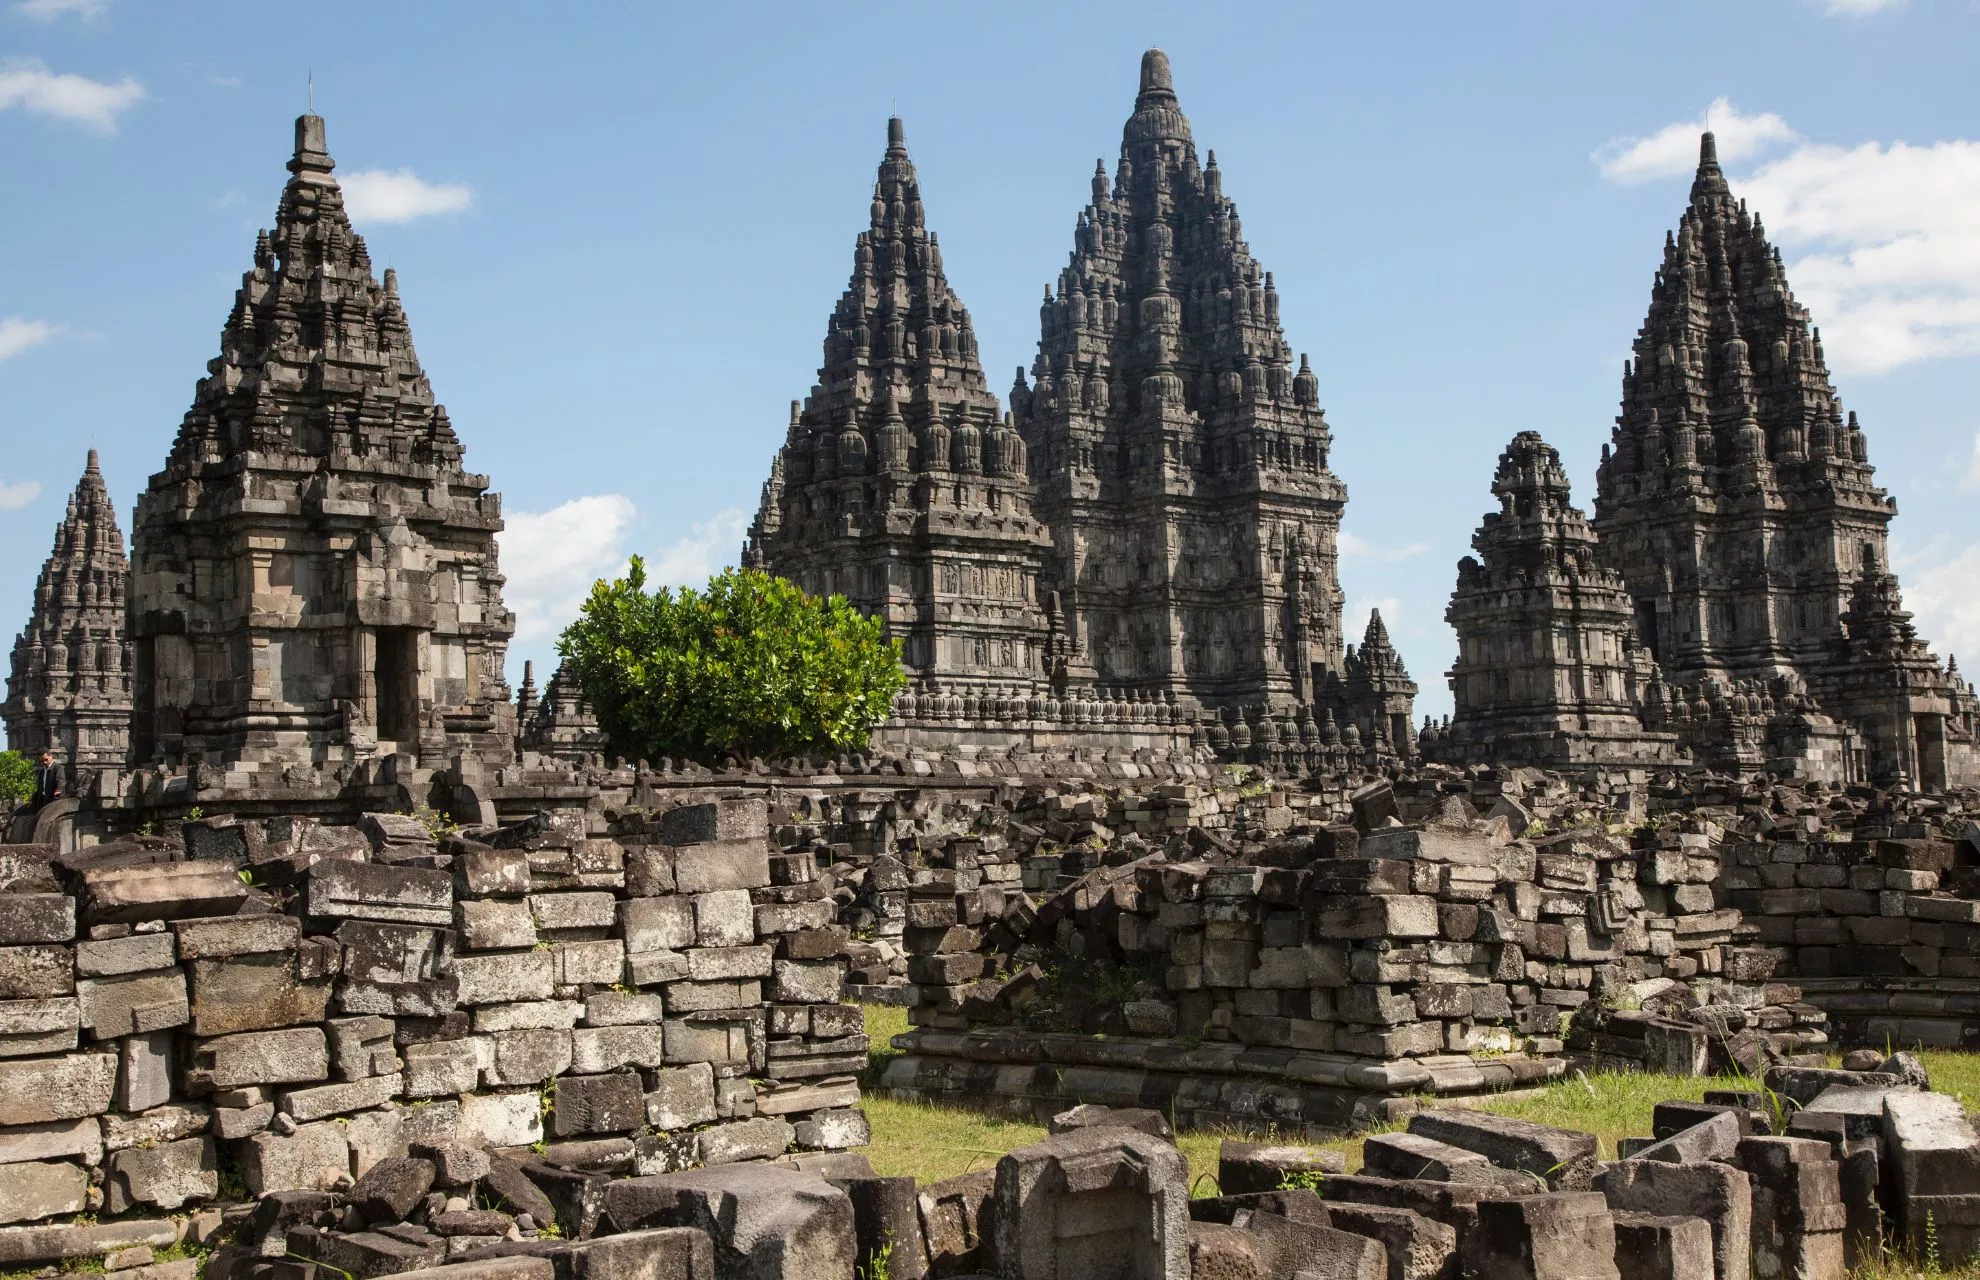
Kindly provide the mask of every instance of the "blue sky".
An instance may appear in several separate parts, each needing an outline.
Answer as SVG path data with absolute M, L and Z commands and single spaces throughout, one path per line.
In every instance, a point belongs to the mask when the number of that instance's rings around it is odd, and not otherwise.
M 504 561 L 522 628 L 511 659 L 544 658 L 589 581 L 637 551 L 679 580 L 732 561 L 793 399 L 811 386 L 827 314 L 844 286 L 891 109 L 901 113 L 951 279 L 972 311 L 994 390 L 1035 352 L 1039 291 L 1063 265 L 1096 156 L 1114 161 L 1144 47 L 1166 47 L 1200 148 L 1215 148 L 1254 253 L 1277 277 L 1289 341 L 1312 357 L 1350 496 L 1343 577 L 1356 627 L 1378 601 L 1431 712 L 1449 709 L 1442 675 L 1455 648 L 1441 615 L 1500 451 L 1517 430 L 1538 429 L 1564 453 L 1584 509 L 1665 236 L 1683 207 L 1700 122 L 1717 125 L 1729 173 L 1783 245 L 1792 283 L 1821 326 L 1845 405 L 1860 412 L 1882 480 L 1899 499 L 1897 566 L 1929 639 L 1980 664 L 1980 559 L 1971 512 L 1980 476 L 1980 5 L 1929 0 L 1621 5 L 647 5 L 142 3 L 138 0 L 0 0 L 0 541 L 0 633 L 19 629 L 56 521 L 92 444 L 123 516 L 165 455 L 283 183 L 292 127 L 313 74 L 316 103 L 375 261 L 397 266 L 419 353 L 469 452 L 506 499 Z

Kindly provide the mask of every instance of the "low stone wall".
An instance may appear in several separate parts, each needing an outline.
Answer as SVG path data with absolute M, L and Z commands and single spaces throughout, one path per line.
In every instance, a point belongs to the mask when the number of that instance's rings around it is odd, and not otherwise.
M 856 1077 L 868 1049 L 858 1007 L 841 1003 L 846 937 L 811 855 L 772 853 L 764 801 L 748 798 L 687 805 L 593 829 L 582 813 L 546 814 L 516 825 L 439 835 L 411 817 L 370 814 L 359 827 L 324 827 L 304 818 L 191 822 L 175 837 L 141 835 L 64 854 L 49 846 L 0 846 L 0 1225 L 89 1212 L 173 1211 L 224 1195 L 334 1189 L 415 1145 L 518 1149 L 577 1142 L 623 1146 L 625 1168 L 650 1173 L 866 1142 Z
M 1038 827 L 979 815 L 979 830 L 874 862 L 899 886 L 912 1031 L 880 1083 L 890 1091 L 1038 1115 L 1077 1101 L 1150 1106 L 1195 1122 L 1342 1125 L 1401 1114 L 1427 1098 L 1510 1088 L 1561 1073 L 1571 1063 L 1692 1071 L 1811 1060 L 1838 1033 L 1849 1044 L 1980 1044 L 1980 869 L 1980 843 L 1963 824 L 1967 801 L 1703 778 L 1686 807 L 1670 782 L 1625 797 L 1524 771 L 1426 774 L 1339 797 L 1160 785 L 1150 797 L 1051 794 L 1045 809 L 1080 821 L 1049 840 Z M 1114 831 L 1092 813 L 1144 815 Z

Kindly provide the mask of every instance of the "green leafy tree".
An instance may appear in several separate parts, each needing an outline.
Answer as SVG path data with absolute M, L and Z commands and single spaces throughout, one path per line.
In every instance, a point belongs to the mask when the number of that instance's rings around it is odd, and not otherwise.
M 596 582 L 578 618 L 560 637 L 559 651 L 616 750 L 629 758 L 690 757 L 708 759 L 728 753 L 769 756 L 859 748 L 905 684 L 899 641 L 886 638 L 882 622 L 860 614 L 843 596 L 810 597 L 790 581 L 753 570 L 728 570 L 711 579 L 706 589 L 647 590 L 645 564 L 634 556 L 625 578 Z
M 0 814 L 9 811 L 27 802 L 34 792 L 35 762 L 23 753 L 11 749 L 0 752 Z

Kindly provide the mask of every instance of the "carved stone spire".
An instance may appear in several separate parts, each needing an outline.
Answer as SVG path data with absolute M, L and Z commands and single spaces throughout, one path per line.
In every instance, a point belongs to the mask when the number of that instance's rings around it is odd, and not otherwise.
M 503 525 L 486 477 L 464 471 L 462 447 L 416 358 L 395 272 L 381 284 L 344 208 L 321 118 L 309 113 L 295 121 L 295 144 L 273 229 L 257 235 L 253 259 L 165 466 L 138 500 L 131 613 L 136 677 L 133 755 L 139 763 L 216 765 L 236 784 L 262 790 L 331 787 L 335 773 L 382 750 L 414 758 L 426 769 L 503 763 L 514 755 L 514 713 L 502 664 L 515 619 L 503 606 L 494 535 Z
M 1811 316 L 1790 291 L 1780 253 L 1768 241 L 1761 217 L 1736 197 L 1706 133 L 1687 207 L 1665 242 L 1646 317 L 1624 370 L 1620 411 L 1598 475 L 1594 522 L 1604 561 L 1621 572 L 1633 602 L 1637 632 L 1675 687 L 1804 688 L 1815 709 L 1860 727 L 1867 741 L 1868 774 L 1878 779 L 1942 786 L 1972 745 L 1952 742 L 1926 749 L 1915 742 L 1922 726 L 1952 724 L 1950 680 L 1924 676 L 1925 660 L 1900 659 L 1898 643 L 1854 653 L 1845 640 L 1845 613 L 1869 606 L 1857 598 L 1860 579 L 1886 576 L 1888 528 L 1896 505 L 1875 481 L 1863 432 L 1839 402 Z M 1837 753 L 1817 766 L 1838 777 L 1864 752 Z
M 1471 541 L 1478 555 L 1459 562 L 1457 587 L 1445 615 L 1458 637 L 1459 655 L 1449 675 L 1456 713 L 1448 734 L 1438 734 L 1437 751 L 1457 763 L 1502 762 L 1568 768 L 1594 763 L 1675 763 L 1675 739 L 1646 732 L 1639 711 L 1657 672 L 1634 635 L 1632 606 L 1620 575 L 1597 561 L 1597 538 L 1582 512 L 1571 505 L 1569 484 L 1557 452 L 1535 432 L 1521 432 L 1501 455 L 1491 489 L 1499 507 L 1486 515 Z
M 125 600 L 129 567 L 121 534 L 99 468 L 97 451 L 93 449 L 56 532 L 54 547 L 39 576 L 30 620 L 15 641 L 5 704 L 0 710 L 12 748 L 33 756 L 48 749 L 72 769 L 121 768 L 128 749 L 132 694 L 131 647 L 125 627 Z
M 868 226 L 855 240 L 852 276 L 828 323 L 817 383 L 793 417 L 743 553 L 743 563 L 789 577 L 814 594 L 842 593 L 860 609 L 887 619 L 915 673 L 988 680 L 1025 693 L 1042 677 L 1046 626 L 1034 587 L 1048 535 L 1031 516 L 1031 490 L 1023 446 L 1007 427 L 983 374 L 970 315 L 947 280 L 900 120 L 893 117 L 871 197 Z
M 1277 285 L 1251 256 L 1217 166 L 1201 167 L 1165 53 L 1150 49 L 1142 59 L 1134 110 L 1125 124 L 1113 186 L 1096 174 L 1090 203 L 1079 213 L 1069 262 L 1046 292 L 1032 393 L 1012 402 L 1039 483 L 1039 511 L 1058 541 L 1055 585 L 1066 608 L 1073 680 L 1171 694 L 1191 706 L 1289 704 L 1313 681 L 1288 667 L 1284 566 L 1268 562 L 1267 545 L 1304 545 L 1312 576 L 1300 625 L 1314 666 L 1338 678 L 1343 660 L 1335 543 L 1347 491 L 1327 466 L 1331 440 L 1311 369 L 1298 375 L 1280 323 Z

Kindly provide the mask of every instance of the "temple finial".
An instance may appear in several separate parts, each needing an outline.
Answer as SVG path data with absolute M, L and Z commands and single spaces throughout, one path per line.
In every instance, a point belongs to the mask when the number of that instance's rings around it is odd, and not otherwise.
M 1704 169 L 1708 167 L 1717 168 L 1718 162 L 1715 134 L 1711 131 L 1706 131 L 1701 134 L 1699 169 Z
M 1140 70 L 1140 78 L 1137 106 L 1145 105 L 1152 100 L 1173 102 L 1175 97 L 1169 60 L 1165 52 L 1158 48 L 1151 48 L 1143 54 Z
M 305 172 L 327 174 L 336 168 L 334 161 L 327 151 L 325 119 L 311 112 L 298 117 L 295 122 L 295 141 L 294 154 L 288 166 L 290 172 L 300 175 Z
M 97 449 L 91 448 L 87 452 L 86 474 L 94 474 L 99 472 L 99 457 Z
M 888 150 L 906 152 L 903 120 L 896 115 L 889 117 L 887 129 L 888 137 Z

